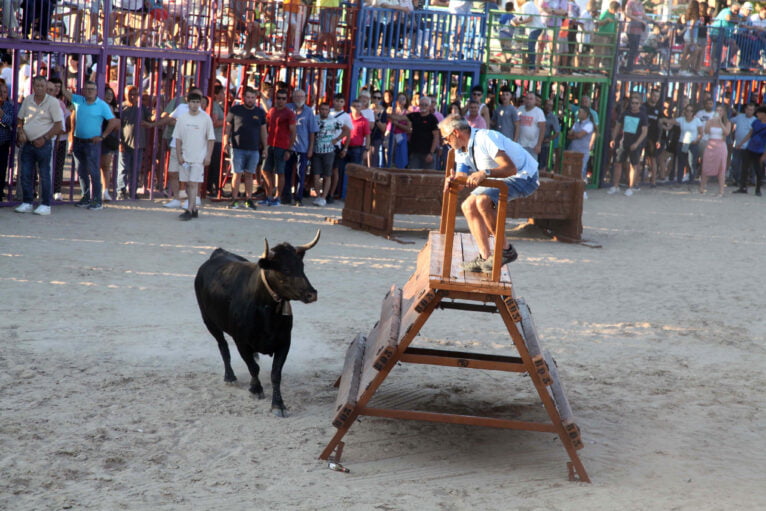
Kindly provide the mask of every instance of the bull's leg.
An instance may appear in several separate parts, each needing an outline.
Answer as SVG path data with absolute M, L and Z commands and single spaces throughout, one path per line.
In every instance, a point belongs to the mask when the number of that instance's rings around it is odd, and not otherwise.
M 287 417 L 286 408 L 281 395 L 281 379 L 283 366 L 290 348 L 290 340 L 289 333 L 286 342 L 282 343 L 280 347 L 274 354 L 271 373 L 271 380 L 273 389 L 272 408 L 272 412 L 279 417 Z
M 246 364 L 251 375 L 251 379 L 249 391 L 254 394 L 261 400 L 265 397 L 262 386 L 258 378 L 260 369 L 255 360 L 256 353 L 246 346 L 246 342 L 240 342 L 235 339 L 238 350 L 242 358 Z
M 233 382 L 237 380 L 235 375 L 231 366 L 231 358 L 229 349 L 222 330 L 218 328 L 213 324 L 203 317 L 203 321 L 210 332 L 216 340 L 224 363 L 225 369 L 224 382 Z

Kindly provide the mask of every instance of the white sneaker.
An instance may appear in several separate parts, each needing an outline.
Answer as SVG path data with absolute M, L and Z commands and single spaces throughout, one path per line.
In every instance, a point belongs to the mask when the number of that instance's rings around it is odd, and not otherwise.
M 28 213 L 33 212 L 34 209 L 32 204 L 30 203 L 22 203 L 21 205 L 17 207 L 14 211 L 18 213 Z
M 611 186 L 607 192 L 607 193 L 611 195 L 616 193 L 619 192 L 619 188 L 618 187 L 612 186 L 612 188 Z
M 689 182 L 690 178 L 689 179 L 689 174 L 685 174 L 682 178 L 682 182 L 685 183 Z
M 53 199 L 57 201 L 63 200 L 62 199 L 62 194 L 60 193 L 56 193 L 53 195 Z
M 39 205 L 33 212 L 34 214 L 39 215 L 46 216 L 51 214 L 51 207 L 49 206 L 43 205 Z
M 327 204 L 325 199 L 320 197 L 315 200 L 314 203 L 317 206 L 323 207 L 324 206 Z
M 104 190 L 102 195 L 103 201 L 110 201 L 113 199 L 107 190 Z
M 181 203 L 178 199 L 174 199 L 163 205 L 164 207 L 169 208 L 177 208 L 181 207 Z
M 181 199 L 186 199 L 188 196 L 185 190 L 181 190 L 180 192 L 179 190 L 178 198 Z
M 629 197 L 633 195 L 633 189 L 629 188 L 624 192 L 625 197 L 626 196 Z

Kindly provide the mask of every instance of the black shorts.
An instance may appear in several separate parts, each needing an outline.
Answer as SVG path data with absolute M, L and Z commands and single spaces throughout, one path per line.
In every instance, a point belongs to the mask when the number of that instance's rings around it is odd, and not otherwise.
M 658 155 L 662 150 L 662 148 L 657 148 L 657 140 L 648 139 L 645 143 L 645 157 L 654 157 Z
M 625 147 L 624 145 L 620 145 L 616 151 L 615 160 L 616 163 L 623 163 L 629 160 L 632 165 L 636 166 L 639 164 L 640 160 L 641 151 L 642 147 L 640 146 L 634 151 L 630 151 L 629 147 Z

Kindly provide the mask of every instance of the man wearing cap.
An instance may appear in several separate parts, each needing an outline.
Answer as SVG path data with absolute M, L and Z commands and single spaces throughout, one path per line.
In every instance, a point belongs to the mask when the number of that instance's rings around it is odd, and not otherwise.
M 495 233 L 494 219 L 500 192 L 498 188 L 478 186 L 488 177 L 503 179 L 508 189 L 508 200 L 526 197 L 535 192 L 539 186 L 537 161 L 525 148 L 496 131 L 483 129 L 473 129 L 466 120 L 457 115 L 450 115 L 438 125 L 442 137 L 455 151 L 455 162 L 458 167 L 468 167 L 469 171 L 466 182 L 467 186 L 475 188 L 462 204 L 461 209 L 468 223 L 469 229 L 479 248 L 479 254 L 475 260 L 463 264 L 465 271 L 488 273 L 492 271 L 492 252 L 489 240 L 490 234 L 500 238 L 504 237 L 504 232 Z M 513 246 L 500 239 L 503 249 L 501 265 L 514 261 L 517 257 L 517 253 Z

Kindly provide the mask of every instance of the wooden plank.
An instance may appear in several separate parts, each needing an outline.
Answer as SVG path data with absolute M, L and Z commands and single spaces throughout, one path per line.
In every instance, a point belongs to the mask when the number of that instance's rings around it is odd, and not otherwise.
M 542 354 L 547 365 L 553 381 L 548 390 L 552 397 L 561 418 L 562 423 L 574 420 L 573 419 L 573 414 L 567 398 L 563 389 L 555 363 L 550 353 L 546 350 Z
M 356 406 L 362 370 L 366 341 L 366 337 L 360 333 L 353 340 L 347 350 L 337 398 L 336 397 L 335 415 L 332 424 L 337 428 L 343 427 Z
M 378 371 L 386 365 L 395 352 L 398 344 L 401 318 L 401 290 L 394 285 L 384 299 L 381 311 L 381 318 L 372 329 L 367 337 L 361 381 L 358 396 L 362 394 L 377 375 Z
M 536 327 L 529 306 L 523 299 L 520 298 L 515 300 L 520 316 L 520 321 L 522 332 L 529 354 L 534 358 L 542 354 L 542 350 L 539 342 L 539 338 L 536 331 Z

